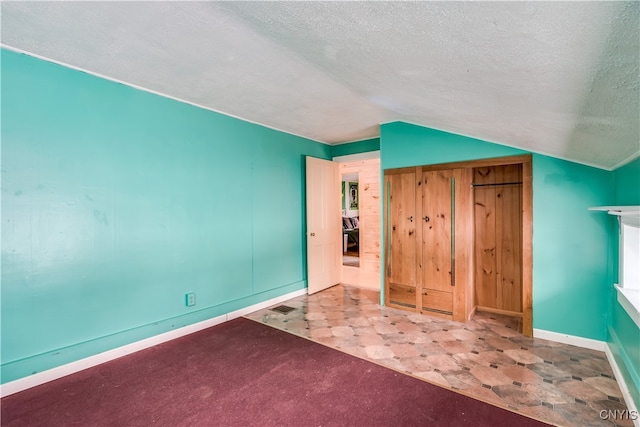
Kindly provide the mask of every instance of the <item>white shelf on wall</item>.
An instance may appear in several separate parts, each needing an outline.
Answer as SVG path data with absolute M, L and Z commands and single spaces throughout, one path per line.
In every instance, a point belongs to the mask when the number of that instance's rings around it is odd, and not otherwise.
M 597 207 L 591 207 L 587 210 L 596 211 L 605 211 L 612 215 L 621 216 L 640 216 L 640 206 L 601 206 Z

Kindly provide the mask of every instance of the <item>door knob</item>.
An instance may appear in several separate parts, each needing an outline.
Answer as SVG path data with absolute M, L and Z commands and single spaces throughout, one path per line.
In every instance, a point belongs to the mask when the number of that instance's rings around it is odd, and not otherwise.
M 310 236 L 314 237 L 315 235 L 315 233 L 313 232 L 309 234 L 311 235 Z
M 413 222 L 413 216 L 411 216 L 407 218 L 410 222 Z
M 430 218 L 427 216 L 426 216 L 423 218 L 425 222 L 429 222 Z

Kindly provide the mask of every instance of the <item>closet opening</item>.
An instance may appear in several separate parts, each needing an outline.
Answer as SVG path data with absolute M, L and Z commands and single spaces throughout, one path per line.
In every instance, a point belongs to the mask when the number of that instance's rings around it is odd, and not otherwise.
M 522 219 L 523 209 L 523 188 L 522 163 L 477 167 L 473 168 L 474 227 L 475 295 L 475 310 L 511 317 L 503 320 L 522 332 L 523 302 L 523 274 L 522 251 L 523 223 Z
M 385 304 L 394 307 L 463 322 L 473 317 L 476 312 L 487 312 L 499 322 L 528 336 L 533 336 L 532 283 L 532 167 L 530 155 L 499 158 L 385 170 L 384 189 L 384 208 Z

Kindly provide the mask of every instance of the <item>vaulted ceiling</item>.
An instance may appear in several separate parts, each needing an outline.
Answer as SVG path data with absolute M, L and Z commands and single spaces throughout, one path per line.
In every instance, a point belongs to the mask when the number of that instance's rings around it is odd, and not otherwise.
M 379 136 L 379 124 L 404 121 L 610 169 L 637 156 L 640 150 L 640 2 L 622 2 L 21 2 L 1 2 L 2 46 L 26 52 L 257 123 L 331 144 Z

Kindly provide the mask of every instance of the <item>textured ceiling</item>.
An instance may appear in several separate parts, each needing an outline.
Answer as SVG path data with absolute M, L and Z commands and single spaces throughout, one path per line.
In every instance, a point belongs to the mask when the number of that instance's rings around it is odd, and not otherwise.
M 2 45 L 27 52 L 258 123 L 331 144 L 377 136 L 382 122 L 403 121 L 474 137 L 610 169 L 636 156 L 640 149 L 639 2 L 200 2 L 1 2 Z

